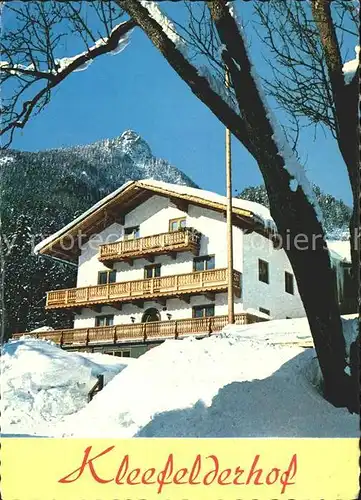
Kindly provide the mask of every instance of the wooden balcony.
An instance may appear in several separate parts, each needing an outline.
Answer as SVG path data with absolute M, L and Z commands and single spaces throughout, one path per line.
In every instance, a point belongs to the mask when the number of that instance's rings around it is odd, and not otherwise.
M 162 299 L 173 297 L 179 297 L 189 301 L 189 296 L 227 291 L 227 269 L 214 269 L 209 270 L 169 276 L 132 281 L 114 283 L 110 284 L 53 291 L 47 292 L 46 309 L 71 309 L 104 305 L 119 307 L 123 303 L 141 303 L 147 300 Z M 239 271 L 233 271 L 234 292 L 236 296 L 240 296 L 240 275 Z
M 228 316 L 216 316 L 214 317 L 194 318 L 134 324 L 125 324 L 112 326 L 77 329 L 57 330 L 53 331 L 28 333 L 32 337 L 43 339 L 50 340 L 64 347 L 77 345 L 82 346 L 86 346 L 96 344 L 109 344 L 113 345 L 121 343 L 143 342 L 160 340 L 181 338 L 190 335 L 199 336 L 203 336 L 219 332 L 228 324 Z M 266 320 L 257 316 L 247 313 L 235 314 L 235 323 L 240 325 L 253 323 Z M 11 337 L 16 340 L 26 333 L 17 333 Z
M 154 255 L 168 254 L 174 257 L 177 252 L 191 251 L 195 256 L 199 254 L 200 239 L 202 235 L 191 228 L 184 228 L 182 230 L 128 240 L 120 241 L 108 244 L 100 245 L 98 259 L 106 265 L 112 265 L 113 262 L 120 261 L 126 261 L 131 262 L 136 258 L 146 258 L 150 260 L 154 259 Z

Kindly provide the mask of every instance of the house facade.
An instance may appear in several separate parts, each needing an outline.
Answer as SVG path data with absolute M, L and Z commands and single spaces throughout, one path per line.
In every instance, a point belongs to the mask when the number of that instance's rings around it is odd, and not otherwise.
M 72 262 L 78 266 L 76 287 L 68 290 L 59 289 L 47 292 L 46 306 L 47 310 L 71 310 L 74 314 L 74 329 L 44 332 L 40 336 L 52 339 L 69 349 L 98 350 L 122 356 L 138 356 L 154 345 L 167 338 L 182 338 L 187 335 L 204 336 L 221 330 L 227 323 L 227 253 L 226 200 L 223 196 L 197 189 L 150 180 L 129 182 L 97 204 L 63 229 L 40 243 L 35 249 L 37 253 Z M 233 239 L 234 257 L 233 268 L 234 306 L 236 322 L 241 324 L 270 319 L 293 318 L 305 315 L 291 266 L 284 250 L 274 247 L 274 225 L 267 209 L 256 203 L 233 199 Z

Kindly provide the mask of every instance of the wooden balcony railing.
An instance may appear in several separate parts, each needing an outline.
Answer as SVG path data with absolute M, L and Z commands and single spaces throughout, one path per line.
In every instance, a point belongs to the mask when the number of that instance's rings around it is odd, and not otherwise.
M 169 276 L 132 281 L 113 283 L 111 284 L 61 290 L 47 292 L 46 309 L 52 309 L 69 308 L 71 309 L 96 305 L 109 305 L 130 302 L 149 300 L 162 297 L 175 297 L 179 296 L 200 294 L 208 292 L 225 292 L 227 289 L 227 269 L 214 269 L 209 270 Z M 240 295 L 240 273 L 237 271 L 233 271 L 233 280 L 235 293 L 236 297 Z
M 198 256 L 201 234 L 190 227 L 178 231 L 165 233 L 128 240 L 120 241 L 108 244 L 100 245 L 98 259 L 106 264 L 111 263 L 116 261 L 131 260 L 135 258 L 150 257 L 162 254 L 173 254 L 177 252 L 189 251 Z
M 174 339 L 189 335 L 202 336 L 219 332 L 228 324 L 228 316 L 216 316 L 214 317 L 192 318 L 186 319 L 154 322 L 134 324 L 125 324 L 112 326 L 77 329 L 57 330 L 53 331 L 25 333 L 17 333 L 12 335 L 12 339 L 17 339 L 24 335 L 29 335 L 36 338 L 50 340 L 62 346 L 101 344 L 105 343 L 115 344 L 125 342 L 142 342 L 174 338 Z M 235 323 L 240 325 L 247 324 L 266 320 L 255 315 L 247 313 L 235 314 Z

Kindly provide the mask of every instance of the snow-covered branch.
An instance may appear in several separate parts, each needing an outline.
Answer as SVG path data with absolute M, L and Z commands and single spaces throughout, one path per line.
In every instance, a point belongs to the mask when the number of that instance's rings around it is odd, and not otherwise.
M 176 32 L 173 24 L 165 15 L 154 2 L 148 2 L 141 0 L 126 0 L 128 1 L 117 0 L 118 4 L 135 20 L 155 46 L 160 51 L 171 66 L 199 99 L 227 126 L 232 123 L 232 132 L 243 143 L 246 148 L 250 148 L 250 142 L 244 121 L 235 108 L 234 103 L 230 106 L 229 99 L 225 97 L 225 92 L 221 91 L 219 87 L 220 82 L 216 82 L 210 72 L 198 67 L 187 58 L 187 51 L 184 42 Z
M 166 36 L 174 43 L 178 50 L 180 50 L 185 56 L 187 53 L 187 48 L 185 40 L 183 39 L 177 31 L 174 24 L 162 11 L 159 7 L 156 1 L 140 0 L 140 4 L 147 9 L 149 17 L 150 17 L 156 21 L 162 29 Z
M 0 61 L 0 72 L 7 73 L 10 75 L 19 75 L 30 76 L 34 77 L 38 79 L 45 79 L 52 80 L 53 76 L 51 72 L 46 72 L 38 71 L 33 63 L 27 66 L 20 64 L 12 64 L 8 61 Z
M 72 73 L 87 69 L 94 59 L 105 54 L 118 54 L 128 45 L 130 33 L 136 25 L 136 21 L 129 20 L 119 24 L 113 28 L 109 37 L 100 39 L 86 51 L 72 57 L 57 58 L 53 58 L 52 66 L 46 71 L 39 71 L 34 63 L 27 66 L 20 64 L 14 64 L 9 61 L 0 61 L 0 74 L 5 72 L 5 79 L 10 76 L 14 76 L 19 77 L 22 83 L 22 87 L 18 94 L 14 96 L 12 104 L 5 109 L 8 118 L 3 127 L 0 131 L 0 135 L 10 132 L 10 138 L 8 144 L 10 143 L 15 129 L 24 127 L 33 113 L 36 109 L 41 110 L 49 101 L 51 91 Z M 25 88 L 27 91 L 34 83 L 42 80 L 47 80 L 46 85 L 35 93 L 32 97 L 24 102 L 20 110 L 15 109 L 19 98 Z
M 258 106 L 259 114 L 256 120 L 261 124 L 262 120 L 266 124 L 265 131 L 268 127 L 272 131 L 270 139 L 274 142 L 278 155 L 283 159 L 283 167 L 289 175 L 288 189 L 293 192 L 300 188 L 315 211 L 319 221 L 322 222 L 322 214 L 311 184 L 308 180 L 303 167 L 298 161 L 278 121 L 268 105 L 266 97 L 258 77 L 256 69 L 253 65 L 245 42 L 240 24 L 233 6 L 229 1 L 225 6 L 221 1 L 213 0 L 208 2 L 211 13 L 217 28 L 220 39 L 227 49 L 229 61 L 229 67 L 236 90 L 237 97 L 241 112 L 257 131 L 258 125 L 254 120 L 257 99 L 260 106 Z M 263 141 L 262 137 L 257 137 L 256 142 Z
M 116 55 L 126 48 L 129 43 L 130 35 L 135 24 L 130 21 L 127 21 L 119 24 L 114 28 L 108 38 L 101 38 L 95 42 L 96 43 L 86 51 L 72 57 L 66 57 L 59 59 L 55 59 L 56 68 L 53 73 L 57 74 L 67 70 L 70 67 L 74 68 L 72 72 L 82 71 L 88 68 L 95 58 L 105 53 Z M 130 22 L 132 26 L 126 30 L 123 28 L 126 24 L 128 28 Z
M 352 81 L 359 67 L 360 50 L 360 46 L 358 44 L 355 48 L 355 58 L 349 61 L 345 62 L 342 69 L 345 81 L 346 84 L 350 84 Z

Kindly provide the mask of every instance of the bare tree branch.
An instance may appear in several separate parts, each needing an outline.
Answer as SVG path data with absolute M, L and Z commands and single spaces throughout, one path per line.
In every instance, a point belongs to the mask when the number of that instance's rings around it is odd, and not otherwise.
M 232 83 L 239 106 L 239 116 L 234 117 L 235 112 L 229 108 L 216 92 L 212 92 L 208 81 L 199 76 L 197 69 L 182 53 L 181 49 L 168 37 L 163 28 L 161 19 L 155 19 L 145 6 L 136 0 L 121 1 L 122 7 L 137 21 L 139 25 L 173 68 L 189 86 L 192 90 L 234 134 L 247 148 L 257 161 L 265 181 L 273 217 L 282 236 L 290 230 L 293 235 L 306 234 L 311 238 L 313 233 L 321 237 L 311 252 L 303 253 L 292 247 L 286 249 L 297 278 L 298 286 L 307 314 L 325 383 L 325 393 L 335 404 L 343 404 L 349 393 L 348 384 L 344 371 L 345 363 L 345 346 L 342 334 L 339 314 L 334 292 L 335 283 L 331 272 L 328 254 L 324 246 L 322 235 L 323 231 L 304 188 L 292 190 L 289 183 L 292 176 L 289 171 L 287 145 L 278 143 L 279 131 L 275 130 L 253 70 L 241 33 L 224 0 L 209 0 L 207 4 L 219 38 L 223 45 L 221 50 L 223 59 L 230 70 Z M 308 290 L 320 287 L 316 293 L 322 297 L 316 305 Z M 315 283 L 315 273 L 320 280 Z M 243 127 L 240 135 L 239 123 Z
M 149 15 L 149 11 L 137 0 L 116 0 L 120 7 L 126 11 L 138 24 L 179 75 L 189 86 L 195 95 L 208 106 L 220 120 L 225 124 L 232 123 L 232 131 L 249 150 L 250 143 L 247 131 L 243 121 L 240 117 L 225 101 L 219 94 L 212 89 L 210 84 L 206 77 L 200 75 L 196 67 L 191 64 L 164 31 L 162 27 L 154 18 Z
M 68 9 L 65 14 L 54 4 L 54 12 L 36 3 L 40 20 L 34 19 L 32 9 L 26 5 L 19 9 L 18 15 L 24 22 L 25 30 L 8 34 L 4 42 L 6 61 L 3 82 L 8 83 L 10 76 L 15 76 L 20 86 L 12 101 L 3 107 L 9 118 L 7 128 L 11 135 L 15 129 L 23 127 L 32 113 L 43 108 L 50 98 L 50 91 L 70 74 L 83 68 L 96 57 L 117 47 L 120 38 L 136 25 L 140 27 L 171 66 L 192 91 L 234 135 L 247 149 L 257 162 L 265 182 L 271 209 L 279 234 L 287 244 L 284 248 L 292 265 L 313 337 L 324 381 L 324 395 L 337 406 L 350 405 L 350 379 L 345 372 L 346 360 L 345 344 L 336 296 L 336 285 L 330 262 L 321 221 L 317 213 L 317 203 L 301 166 L 296 160 L 272 112 L 268 107 L 262 87 L 251 62 L 243 33 L 225 0 L 208 0 L 199 17 L 195 16 L 195 7 L 187 8 L 190 16 L 188 26 L 182 26 L 186 40 L 176 31 L 175 24 L 161 12 L 157 3 L 143 0 L 113 0 L 108 7 L 116 6 L 119 13 L 127 12 L 132 19 L 114 28 L 107 25 L 107 18 L 113 19 L 113 10 L 107 11 L 108 4 L 97 4 L 98 23 L 105 24 L 106 37 L 91 47 L 89 40 L 94 44 L 94 32 L 85 20 L 80 6 Z M 268 42 L 284 65 L 276 74 L 280 81 L 285 80 L 288 91 L 284 98 L 290 100 L 296 91 L 304 110 L 308 110 L 313 120 L 334 126 L 337 135 L 339 120 L 337 109 L 328 104 L 334 99 L 334 91 L 320 92 L 329 82 L 328 65 L 323 54 L 324 49 L 317 37 L 317 27 L 307 11 L 289 9 L 287 13 L 291 26 L 297 30 L 301 19 L 304 33 L 297 31 L 293 46 L 279 47 L 274 38 L 272 29 L 268 29 Z M 59 61 L 54 55 L 63 34 L 52 30 L 53 25 L 67 20 L 76 32 L 80 30 L 88 50 L 74 58 Z M 232 92 L 224 88 L 223 66 L 231 72 Z M 25 97 L 34 84 L 42 84 L 45 80 L 46 84 L 29 100 Z M 318 91 L 308 94 L 306 75 L 310 75 Z M 296 243 L 301 233 L 309 243 L 307 248 L 300 250 Z M 304 42 L 308 56 L 313 55 L 316 67 L 308 60 L 303 64 L 302 52 Z M 333 63 L 337 75 L 343 70 L 337 57 Z M 278 33 L 285 38 L 286 26 L 278 25 Z M 271 236 L 261 224 L 253 229 Z M 13 106 L 18 106 L 22 98 L 25 102 L 20 112 Z M 42 78 L 42 73 L 49 73 L 56 78 Z M 284 0 L 274 0 L 273 4 L 284 5 Z M 38 75 L 29 75 L 24 71 L 36 71 Z M 34 33 L 34 22 L 38 22 L 39 29 Z M 187 52 L 191 46 L 192 56 Z M 70 2 L 60 2 L 65 6 Z
M 330 3 L 326 0 L 312 0 L 312 10 L 315 21 L 318 27 L 325 60 L 327 67 L 335 111 L 335 118 L 336 134 L 341 152 L 350 171 L 351 179 L 354 175 L 353 171 L 357 166 L 357 159 L 354 151 L 353 155 L 348 146 L 350 142 L 349 134 L 352 134 L 354 148 L 356 147 L 357 121 L 357 107 L 358 91 L 355 76 L 351 83 L 346 85 L 343 74 L 343 66 L 340 47 L 338 41 L 335 27 L 332 18 Z M 352 181 L 353 189 L 357 187 Z M 353 168 L 350 167 L 353 163 Z
M 0 131 L 0 136 L 8 135 L 8 140 L 2 147 L 10 146 L 15 129 L 22 129 L 35 112 L 40 112 L 50 100 L 52 90 L 73 73 L 83 69 L 98 57 L 116 50 L 129 33 L 137 25 L 134 20 L 125 21 L 108 30 L 109 36 L 96 40 L 77 9 L 70 2 L 68 6 L 69 10 L 66 14 L 58 10 L 56 5 L 54 12 L 41 2 L 37 2 L 36 7 L 38 30 L 33 24 L 34 13 L 30 5 L 25 5 L 21 8 L 12 8 L 12 12 L 23 22 L 22 29 L 5 35 L 0 43 L 0 49 L 6 60 L 0 62 L 0 83 L 5 84 L 11 77 L 16 79 L 18 86 L 10 99 L 3 98 L 2 109 L 2 125 Z M 56 47 L 61 39 L 61 35 L 52 33 L 53 28 L 66 18 L 71 20 L 76 31 L 86 32 L 88 36 L 82 38 L 87 45 L 87 50 L 73 57 L 57 59 L 54 54 Z M 89 46 L 89 39 L 95 42 L 93 46 Z M 20 99 L 24 99 L 19 109 Z M 46 84 L 40 87 L 41 81 Z M 107 24 L 104 18 L 102 24 Z

